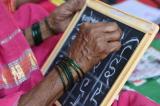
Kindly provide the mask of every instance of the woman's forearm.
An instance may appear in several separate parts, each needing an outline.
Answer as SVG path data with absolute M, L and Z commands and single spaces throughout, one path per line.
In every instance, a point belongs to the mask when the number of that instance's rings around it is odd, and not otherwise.
M 54 34 L 52 30 L 51 32 L 51 30 L 48 26 L 44 20 L 38 23 L 40 27 L 40 29 L 42 40 L 44 40 L 48 38 L 50 36 Z M 24 30 L 24 34 L 26 38 L 30 45 L 34 45 L 34 41 L 32 33 L 32 26 Z
M 17 106 L 49 106 L 53 103 L 55 103 L 55 102 L 64 92 L 64 86 L 62 82 L 62 80 L 59 73 L 59 69 L 58 71 L 55 67 L 45 78 L 39 85 L 34 88 L 29 92 L 21 97 L 19 103 L 19 105 Z M 74 80 L 75 82 L 78 78 L 77 74 L 74 70 L 72 73 Z M 65 77 L 64 79 L 66 87 L 67 85 L 68 87 L 69 83 Z
M 60 97 L 63 93 L 63 85 L 61 81 L 60 77 L 57 71 L 57 70 L 54 69 L 38 86 L 34 88 L 28 93 L 24 95 L 20 98 L 19 105 L 17 106 L 48 106 L 51 102 L 55 101 L 58 97 L 59 95 Z

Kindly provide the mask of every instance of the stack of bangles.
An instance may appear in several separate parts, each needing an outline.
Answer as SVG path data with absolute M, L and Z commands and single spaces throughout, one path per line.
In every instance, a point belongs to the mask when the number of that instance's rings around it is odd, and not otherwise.
M 40 45 L 38 44 L 42 43 L 42 41 L 43 41 L 40 27 L 39 23 L 36 23 L 32 25 L 32 37 L 34 41 L 35 46 L 36 45 Z
M 42 40 L 41 28 L 40 23 L 36 23 L 32 25 L 32 37 L 34 41 L 35 46 L 36 45 L 40 45 L 38 44 L 42 43 L 43 39 Z M 47 17 L 44 21 L 45 23 L 48 28 L 48 31 L 49 29 L 52 33 L 53 34 L 57 34 L 55 32 L 50 26 L 47 20 Z
M 60 63 L 56 65 L 56 69 L 57 69 L 61 79 L 64 87 L 64 91 L 66 91 L 66 90 L 71 88 L 75 82 L 73 75 L 74 71 L 77 75 L 78 76 L 78 80 L 81 80 L 84 76 L 85 75 L 83 71 L 77 63 L 71 59 L 67 57 L 65 57 Z M 68 87 L 67 84 L 66 79 L 68 82 Z

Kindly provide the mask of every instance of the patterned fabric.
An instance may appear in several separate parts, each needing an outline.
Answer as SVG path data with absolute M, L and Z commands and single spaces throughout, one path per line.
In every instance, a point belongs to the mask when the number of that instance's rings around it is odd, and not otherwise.
M 19 85 L 25 81 L 30 77 L 30 73 L 33 71 L 38 69 L 38 67 L 36 63 L 37 63 L 35 58 L 31 50 L 29 49 L 23 52 L 25 53 L 23 54 L 17 59 L 11 62 L 6 65 L 1 66 L 0 68 L 1 72 L 0 81 L 0 89 L 5 88 L 7 89 L 12 88 Z
M 28 78 L 30 73 L 33 71 L 38 69 L 38 66 L 33 54 L 28 44 L 24 42 L 26 42 L 26 41 L 21 31 L 16 25 L 14 22 L 14 21 L 7 11 L 5 9 L 4 4 L 3 6 L 1 2 L 0 14 L 1 12 L 0 19 L 1 20 L 0 27 L 0 49 L 0 72 L 0 89 L 3 88 L 13 88 L 11 87 L 17 86 L 24 82 Z M 4 26 L 5 25 L 7 26 Z
M 41 4 L 33 4 L 29 3 L 25 4 L 13 13 L 6 8 L 6 5 L 2 4 L 5 2 L 0 1 L 0 21 L 1 19 L 0 26 L 0 42 L 1 40 L 0 49 L 0 106 L 17 106 L 18 101 L 22 95 L 28 92 L 29 91 L 40 82 L 43 78 L 43 77 L 40 71 L 36 62 L 37 59 L 40 66 L 41 66 L 58 41 L 60 37 L 61 36 L 54 36 L 47 40 L 42 44 L 39 46 L 33 48 L 34 54 L 33 56 L 33 54 L 31 49 L 26 41 L 26 40 L 23 34 L 20 29 L 24 29 L 30 26 L 34 23 L 44 19 L 47 15 L 48 17 L 48 12 L 52 12 L 55 7 L 50 3 L 46 0 L 42 0 L 45 1 Z M 34 56 L 35 54 L 36 56 L 36 60 Z M 52 45 L 54 46 L 49 46 Z

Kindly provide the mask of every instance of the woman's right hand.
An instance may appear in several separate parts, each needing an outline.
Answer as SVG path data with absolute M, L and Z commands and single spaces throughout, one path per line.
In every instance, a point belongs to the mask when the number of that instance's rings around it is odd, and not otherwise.
M 86 73 L 95 65 L 100 61 L 107 57 L 111 52 L 116 51 L 120 49 L 121 45 L 119 41 L 121 35 L 121 31 L 117 24 L 109 22 L 110 23 L 95 23 L 97 24 L 86 23 L 82 25 L 79 32 L 77 37 L 71 46 L 70 50 L 69 51 L 69 57 L 77 62 L 85 73 Z M 25 94 L 21 96 L 18 106 L 48 106 L 57 100 L 63 93 L 64 86 L 63 86 L 61 77 L 60 77 L 57 69 L 53 67 L 53 71 L 50 72 L 41 83 L 32 89 L 32 90 Z M 76 73 L 75 75 L 75 79 L 77 78 Z
M 89 71 L 95 65 L 99 62 L 105 58 L 112 52 L 119 50 L 121 46 L 121 44 L 119 40 L 121 35 L 121 30 L 116 23 L 112 22 L 104 23 L 105 22 L 100 22 L 95 24 L 89 23 L 83 23 L 85 24 L 81 25 L 80 30 L 77 37 L 74 42 L 73 42 L 69 51 L 69 57 L 77 62 L 85 73 Z

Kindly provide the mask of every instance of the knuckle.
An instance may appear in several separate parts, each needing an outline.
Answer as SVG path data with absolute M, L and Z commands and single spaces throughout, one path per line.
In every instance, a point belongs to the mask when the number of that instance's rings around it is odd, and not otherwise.
M 121 32 L 120 31 L 116 31 L 113 37 L 116 39 L 114 40 L 120 40 L 121 34 Z
M 118 24 L 115 22 L 111 22 L 110 25 L 116 28 L 118 28 Z
M 114 50 L 114 48 L 113 47 L 109 47 L 108 52 L 109 53 L 113 52 Z
M 101 42 L 101 38 L 99 37 L 95 39 L 97 43 Z
M 97 45 L 99 52 L 104 52 L 105 50 L 104 46 L 106 46 L 103 44 L 106 44 L 101 42 L 100 44 L 100 41 Z
M 121 28 L 119 28 L 119 29 L 120 34 L 124 33 L 123 32 Z
M 89 22 L 86 22 L 82 24 L 83 27 L 88 28 L 90 24 Z
M 116 34 L 116 39 L 119 40 L 121 36 L 121 34 L 118 30 Z
M 107 54 L 109 54 L 111 50 L 109 49 L 111 49 L 109 45 L 108 45 L 105 51 L 106 51 Z
M 121 47 L 121 43 L 120 42 L 116 42 L 116 44 L 114 46 L 112 51 L 118 51 Z
M 93 28 L 92 27 L 89 31 L 89 34 L 96 36 L 95 32 Z
M 105 49 L 104 46 L 101 46 L 100 49 L 100 51 L 105 53 Z
M 118 49 L 119 49 L 123 46 L 122 45 L 119 41 L 117 44 Z
M 108 53 L 110 53 L 114 51 L 115 50 L 115 46 L 109 46 L 108 49 Z
M 99 52 L 104 52 L 104 48 L 102 46 L 100 47 L 99 48 Z
M 87 33 L 90 32 L 89 23 L 87 22 L 85 23 L 83 23 L 80 27 L 80 31 L 83 31 Z
M 101 44 L 99 42 L 95 42 L 98 43 L 96 45 L 99 50 L 101 48 Z
M 114 31 L 118 29 L 118 24 L 115 22 L 108 22 L 106 26 L 106 28 L 111 30 Z

